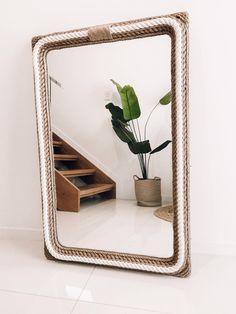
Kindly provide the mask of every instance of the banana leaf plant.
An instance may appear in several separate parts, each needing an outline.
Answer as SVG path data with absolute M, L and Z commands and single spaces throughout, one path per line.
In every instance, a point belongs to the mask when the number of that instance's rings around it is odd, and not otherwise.
M 109 103 L 105 106 L 110 112 L 111 116 L 111 120 L 112 126 L 116 134 L 122 142 L 126 143 L 133 154 L 137 155 L 139 162 L 142 174 L 142 179 L 148 179 L 149 173 L 149 169 L 150 159 L 152 155 L 162 150 L 168 146 L 172 142 L 169 140 L 167 140 L 163 143 L 154 149 L 151 148 L 150 141 L 146 137 L 147 126 L 151 116 L 153 112 L 158 105 L 168 105 L 171 101 L 171 92 L 169 92 L 163 97 L 159 101 L 153 108 L 150 113 L 145 124 L 144 129 L 144 133 L 143 137 L 142 137 L 138 119 L 140 118 L 141 114 L 141 108 L 140 110 L 139 102 L 133 87 L 129 85 L 122 86 L 113 80 L 111 81 L 116 87 L 120 97 L 121 101 L 122 108 L 113 104 L 114 103 Z

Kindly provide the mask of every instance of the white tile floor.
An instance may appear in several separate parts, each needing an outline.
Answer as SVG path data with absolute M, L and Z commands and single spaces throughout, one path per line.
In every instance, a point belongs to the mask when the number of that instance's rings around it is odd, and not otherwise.
M 0 314 L 70 314 L 146 314 L 150 313 L 193 314 L 235 314 L 236 257 L 229 257 L 205 255 L 193 255 L 193 268 L 191 277 L 186 279 L 162 276 L 146 273 L 75 264 L 60 263 L 46 260 L 43 254 L 43 241 L 29 240 L 0 240 Z
M 173 253 L 173 228 L 171 223 L 158 218 L 154 215 L 155 207 L 145 207 L 137 206 L 136 201 L 119 199 L 101 200 L 92 199 L 84 201 L 81 205 L 81 209 L 79 213 L 57 211 L 57 218 L 58 234 L 60 242 L 66 246 L 97 249 L 102 250 L 109 250 L 118 252 L 138 254 L 165 257 L 170 257 Z

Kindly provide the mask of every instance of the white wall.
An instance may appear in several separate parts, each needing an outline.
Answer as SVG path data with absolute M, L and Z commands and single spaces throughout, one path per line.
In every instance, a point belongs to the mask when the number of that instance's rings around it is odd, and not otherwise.
M 0 84 L 1 113 L 0 117 L 1 153 L 0 226 L 24 228 L 41 228 L 39 176 L 35 121 L 31 60 L 30 39 L 34 35 L 104 23 L 185 10 L 189 11 L 191 24 L 190 33 L 190 117 L 191 152 L 191 226 L 194 251 L 236 253 L 236 223 L 235 196 L 236 157 L 234 145 L 236 132 L 235 115 L 236 111 L 234 98 L 236 65 L 235 22 L 235 2 L 231 0 L 219 1 L 208 0 L 202 1 L 179 0 L 163 1 L 158 0 L 140 1 L 117 1 L 107 0 L 93 1 L 89 0 L 64 2 L 52 0 L 48 1 L 9 1 L 1 1 L 0 22 L 1 46 L 0 70 L 1 68 Z
M 48 64 L 49 74 L 61 83 L 61 88 L 53 84 L 51 90 L 51 107 L 53 128 L 56 133 L 67 141 L 87 158 L 106 173 L 116 182 L 117 190 L 117 198 L 124 199 L 135 199 L 133 175 L 141 176 L 138 158 L 130 152 L 128 145 L 121 142 L 113 131 L 111 123 L 111 116 L 105 106 L 109 101 L 120 106 L 120 99 L 115 86 L 110 81 L 110 77 L 116 80 L 122 85 L 129 84 L 134 86 L 140 103 L 141 113 L 139 120 L 142 141 L 144 137 L 144 126 L 148 116 L 152 109 L 158 102 L 171 88 L 171 45 L 170 36 L 161 36 L 129 41 L 123 41 L 110 44 L 104 44 L 58 50 L 50 52 L 48 58 Z M 172 201 L 172 171 L 171 144 L 166 149 L 152 156 L 150 164 L 150 179 L 158 175 L 162 180 L 162 198 L 164 203 Z M 147 128 L 147 136 L 153 149 L 167 140 L 171 140 L 171 105 L 167 106 L 159 105 L 153 113 Z

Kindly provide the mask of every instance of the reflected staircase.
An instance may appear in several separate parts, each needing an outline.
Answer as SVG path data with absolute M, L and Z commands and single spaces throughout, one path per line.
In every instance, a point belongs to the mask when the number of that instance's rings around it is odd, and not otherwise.
M 116 198 L 116 186 L 115 182 L 96 166 L 56 134 L 54 132 L 53 135 L 54 163 L 55 165 L 55 176 L 57 200 L 57 209 L 62 211 L 77 212 L 80 210 L 81 199 L 94 197 L 111 198 Z

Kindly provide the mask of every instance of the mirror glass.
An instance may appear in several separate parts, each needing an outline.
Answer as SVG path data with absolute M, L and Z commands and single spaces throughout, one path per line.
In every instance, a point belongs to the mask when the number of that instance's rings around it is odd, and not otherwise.
M 160 257 L 170 257 L 173 253 L 172 196 L 172 158 L 171 105 L 169 92 L 171 88 L 171 39 L 166 35 L 153 37 L 55 50 L 50 52 L 47 57 L 49 78 L 49 99 L 51 111 L 57 197 L 57 226 L 59 240 L 64 246 L 102 250 Z

